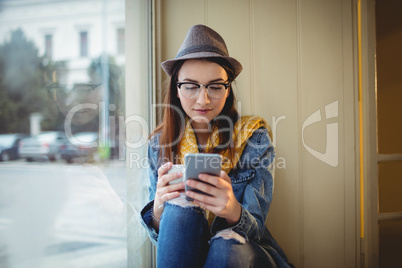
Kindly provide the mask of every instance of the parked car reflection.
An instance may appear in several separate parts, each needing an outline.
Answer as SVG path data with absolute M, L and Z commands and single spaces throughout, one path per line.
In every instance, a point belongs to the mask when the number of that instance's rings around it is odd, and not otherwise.
M 70 142 L 66 147 L 61 150 L 61 157 L 67 161 L 67 163 L 71 163 L 75 160 L 81 160 L 81 162 L 95 162 L 99 160 L 98 152 L 97 147 L 98 149 L 97 143 L 99 134 L 96 132 L 79 132 L 74 134 L 72 138 L 70 138 Z
M 20 157 L 18 151 L 19 142 L 24 138 L 29 136 L 26 134 L 21 134 L 17 133 L 15 134 L 0 134 L 0 161 L 7 161 L 17 159 L 21 158 Z
M 20 157 L 24 158 L 28 161 L 32 161 L 36 159 L 41 160 L 45 160 L 56 161 L 61 160 L 61 150 L 65 148 L 69 142 L 64 133 L 60 131 L 54 131 L 50 132 L 44 132 L 38 135 L 23 139 L 20 143 L 19 150 Z

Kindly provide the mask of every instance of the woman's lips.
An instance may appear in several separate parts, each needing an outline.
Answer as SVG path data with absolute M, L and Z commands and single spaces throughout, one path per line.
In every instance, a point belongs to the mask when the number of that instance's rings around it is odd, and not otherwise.
M 195 109 L 193 110 L 200 114 L 204 115 L 210 112 L 212 109 Z

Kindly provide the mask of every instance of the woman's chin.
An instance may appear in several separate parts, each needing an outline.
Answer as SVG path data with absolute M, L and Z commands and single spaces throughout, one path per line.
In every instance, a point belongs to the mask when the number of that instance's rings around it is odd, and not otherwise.
M 197 116 L 195 117 L 191 117 L 191 123 L 194 129 L 195 128 L 197 129 L 202 128 L 208 128 L 210 121 L 208 118 L 204 117 Z

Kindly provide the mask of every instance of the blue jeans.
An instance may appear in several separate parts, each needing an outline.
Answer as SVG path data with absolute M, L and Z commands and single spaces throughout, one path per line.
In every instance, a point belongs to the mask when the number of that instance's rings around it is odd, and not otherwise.
M 229 229 L 220 232 L 211 239 L 207 221 L 203 210 L 196 206 L 181 206 L 176 204 L 166 203 L 160 222 L 157 252 L 157 267 L 226 267 L 276 267 L 275 263 L 271 256 L 260 246 Z

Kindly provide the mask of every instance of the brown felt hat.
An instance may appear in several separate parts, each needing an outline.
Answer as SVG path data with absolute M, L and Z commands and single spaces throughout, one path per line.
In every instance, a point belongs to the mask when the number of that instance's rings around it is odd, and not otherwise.
M 170 76 L 172 75 L 172 71 L 173 67 L 177 61 L 190 59 L 211 58 L 222 58 L 226 60 L 231 65 L 234 72 L 236 78 L 242 70 L 242 66 L 240 62 L 235 59 L 230 57 L 224 40 L 217 32 L 210 28 L 204 25 L 193 25 L 189 30 L 175 58 L 170 60 L 164 61 L 161 65 L 164 71 Z

